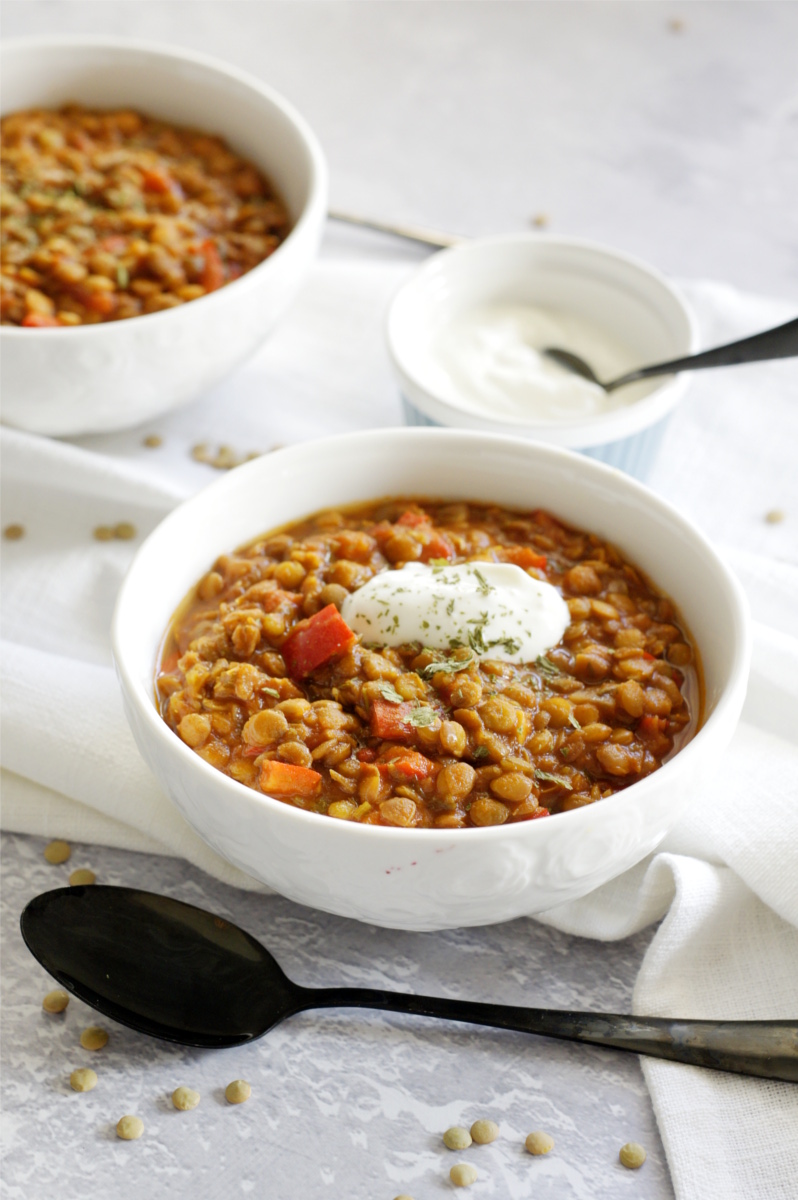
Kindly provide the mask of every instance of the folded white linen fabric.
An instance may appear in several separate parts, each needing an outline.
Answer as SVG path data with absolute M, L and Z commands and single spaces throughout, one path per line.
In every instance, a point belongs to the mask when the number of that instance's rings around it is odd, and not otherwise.
M 131 522 L 142 537 L 181 499 L 211 479 L 213 470 L 191 456 L 191 445 L 229 443 L 241 454 L 317 434 L 401 423 L 401 412 L 378 336 L 382 310 L 407 266 L 320 262 L 301 300 L 268 346 L 232 380 L 201 402 L 139 431 L 59 442 L 3 429 L 3 522 L 23 524 L 25 537 L 4 543 L 2 659 L 3 783 L 2 829 L 178 855 L 234 886 L 261 887 L 209 850 L 166 799 L 138 755 L 126 722 L 111 661 L 108 630 L 116 593 L 137 541 L 92 539 L 95 526 Z M 794 364 L 779 363 L 697 375 L 687 400 L 671 423 L 652 484 L 721 543 L 744 584 L 757 622 L 752 676 L 742 722 L 701 804 L 686 814 L 654 856 L 583 899 L 538 918 L 566 932 L 605 940 L 620 938 L 662 918 L 638 977 L 633 1006 L 639 1014 L 729 1018 L 798 1017 L 798 645 L 793 632 L 798 603 L 798 547 L 793 530 L 798 507 L 794 452 L 798 439 L 798 375 Z M 798 1089 L 653 1061 L 643 1062 L 679 1199 L 770 1200 L 794 1195 L 798 1168 Z M 710 345 L 794 316 L 784 303 L 749 297 L 717 284 L 684 285 Z M 767 509 L 784 509 L 788 520 L 766 523 Z M 157 447 L 142 444 L 154 432 L 163 440 Z

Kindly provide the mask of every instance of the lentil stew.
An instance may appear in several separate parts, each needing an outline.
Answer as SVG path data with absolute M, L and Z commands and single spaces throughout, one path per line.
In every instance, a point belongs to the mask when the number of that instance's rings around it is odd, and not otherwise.
M 545 511 L 522 512 L 479 503 L 392 499 L 341 511 L 324 511 L 218 558 L 181 606 L 163 642 L 155 687 L 161 715 L 182 740 L 207 762 L 248 787 L 312 812 L 379 826 L 461 828 L 535 819 L 597 802 L 657 770 L 698 728 L 701 668 L 674 606 L 616 548 L 595 535 L 569 527 Z M 475 654 L 465 637 L 445 653 L 416 643 L 392 647 L 368 644 L 348 627 L 339 610 L 348 596 L 377 574 L 415 563 L 438 567 L 463 562 L 508 562 L 556 588 L 567 602 L 570 621 L 560 642 L 534 662 L 520 664 Z
M 172 125 L 133 111 L 92 111 L 70 104 L 57 111 L 40 109 L 14 113 L 2 118 L 2 261 L 0 319 L 3 324 L 37 328 L 101 323 L 162 311 L 198 299 L 243 275 L 268 257 L 289 233 L 287 210 L 264 176 L 216 136 Z

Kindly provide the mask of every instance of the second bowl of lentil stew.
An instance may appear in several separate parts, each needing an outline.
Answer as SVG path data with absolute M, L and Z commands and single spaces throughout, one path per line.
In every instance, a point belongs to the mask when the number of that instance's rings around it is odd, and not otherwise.
M 2 47 L 3 177 L 2 317 L 4 422 L 39 433 L 69 435 L 131 427 L 189 401 L 221 379 L 257 348 L 294 296 L 316 253 L 326 211 L 326 166 L 312 130 L 282 98 L 259 81 L 202 55 L 127 41 L 63 38 L 15 41 Z
M 659 499 L 622 474 L 559 449 L 461 431 L 395 429 L 306 443 L 245 465 L 174 512 L 142 547 L 120 595 L 114 626 L 114 648 L 127 709 L 139 747 L 168 794 L 206 841 L 236 865 L 297 901 L 377 924 L 417 930 L 489 923 L 543 910 L 588 892 L 650 853 L 700 786 L 732 732 L 743 700 L 749 653 L 746 613 L 739 586 L 698 532 Z M 519 582 L 562 607 L 562 622 L 532 659 L 490 610 L 504 583 Z M 420 596 L 421 637 L 366 628 L 384 612 L 361 603 L 373 582 L 395 584 L 406 605 L 426 577 L 434 591 Z M 473 575 L 478 617 L 458 625 L 462 573 Z M 520 593 L 513 592 L 504 615 L 517 617 Z M 700 666 L 706 680 L 701 713 Z

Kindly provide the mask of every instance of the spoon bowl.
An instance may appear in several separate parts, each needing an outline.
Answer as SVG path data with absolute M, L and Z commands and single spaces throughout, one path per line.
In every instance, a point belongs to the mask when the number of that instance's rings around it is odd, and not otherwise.
M 254 1040 L 295 1013 L 317 1008 L 361 1007 L 435 1017 L 611 1047 L 723 1070 L 798 1082 L 798 1021 L 739 1022 L 689 1021 L 506 1006 L 361 988 L 302 988 L 288 979 L 272 955 L 253 937 L 225 919 L 178 900 L 130 888 L 93 886 L 57 889 L 32 899 L 21 916 L 21 931 L 29 950 L 62 986 L 111 1019 L 166 1041 L 207 1048 L 236 1046 Z
M 215 1048 L 233 1046 L 252 1041 L 302 1007 L 297 1001 L 300 990 L 288 980 L 272 955 L 249 934 L 219 916 L 171 898 L 129 888 L 95 886 L 58 889 L 34 898 L 22 913 L 22 936 L 32 953 L 63 987 L 103 1014 L 138 1031 L 172 1042 Z

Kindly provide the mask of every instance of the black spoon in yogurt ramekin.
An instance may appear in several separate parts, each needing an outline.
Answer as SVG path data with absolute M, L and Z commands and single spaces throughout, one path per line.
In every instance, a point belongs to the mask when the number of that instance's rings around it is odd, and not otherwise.
M 225 919 L 182 901 L 126 887 L 93 886 L 56 889 L 38 896 L 27 905 L 21 917 L 22 936 L 34 956 L 62 986 L 111 1019 L 161 1039 L 191 1046 L 218 1048 L 244 1044 L 261 1036 L 293 1014 L 316 1008 L 370 1008 L 469 1023 L 604 1046 L 720 1070 L 798 1083 L 798 1021 L 699 1021 L 515 1007 L 362 988 L 305 988 L 290 981 L 270 953 L 253 937 Z
M 546 348 L 540 352 L 570 371 L 601 387 L 607 393 L 634 382 L 657 376 L 676 373 L 683 370 L 693 370 L 742 364 L 798 356 L 798 318 L 778 327 L 692 355 L 637 369 L 607 382 L 602 382 L 584 359 L 571 351 L 553 347 Z

